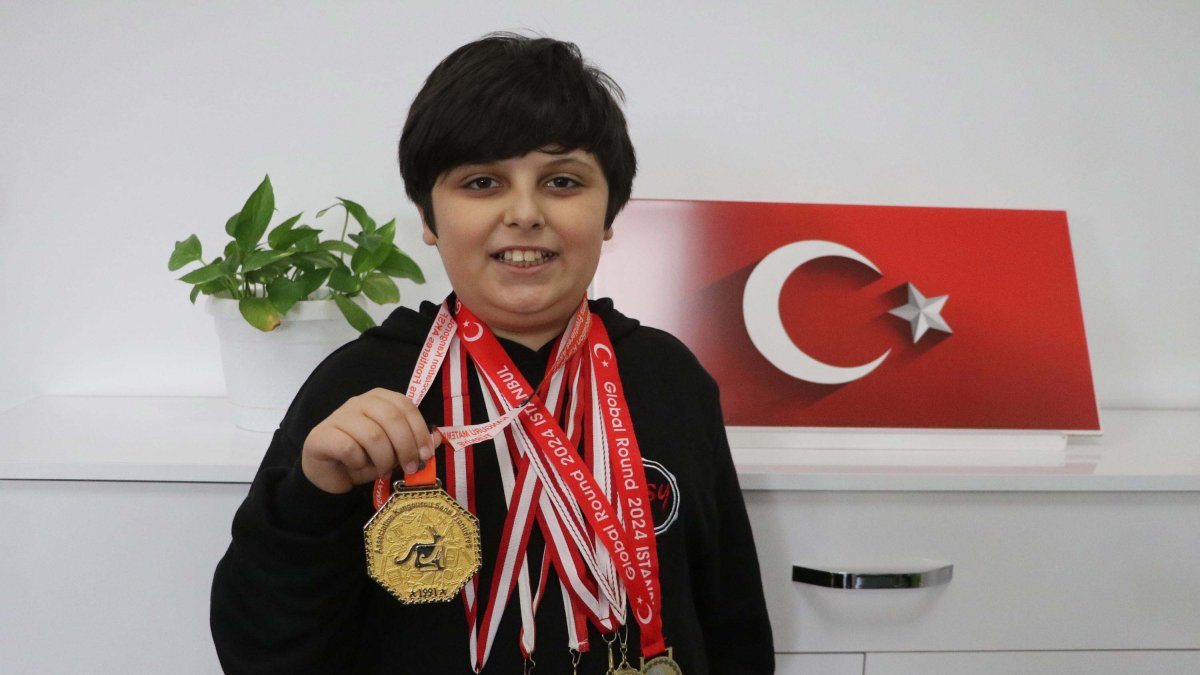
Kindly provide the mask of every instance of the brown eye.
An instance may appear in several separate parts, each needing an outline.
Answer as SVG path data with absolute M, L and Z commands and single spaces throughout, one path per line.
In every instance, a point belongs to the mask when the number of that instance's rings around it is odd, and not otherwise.
M 564 176 L 559 176 L 549 180 L 547 185 L 553 188 L 560 189 L 567 189 L 577 187 L 581 184 L 571 178 Z
M 486 190 L 497 186 L 497 182 L 495 179 L 488 177 L 476 177 L 467 182 L 465 186 L 466 188 L 474 190 Z

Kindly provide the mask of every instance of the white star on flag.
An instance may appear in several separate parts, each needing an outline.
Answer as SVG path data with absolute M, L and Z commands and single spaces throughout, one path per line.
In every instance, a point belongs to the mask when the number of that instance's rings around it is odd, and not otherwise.
M 888 313 L 911 322 L 914 345 L 930 329 L 938 330 L 947 333 L 952 333 L 951 328 L 942 317 L 941 313 L 949 296 L 945 295 L 927 299 L 920 292 L 911 282 L 907 284 L 908 294 L 908 303 L 892 310 Z

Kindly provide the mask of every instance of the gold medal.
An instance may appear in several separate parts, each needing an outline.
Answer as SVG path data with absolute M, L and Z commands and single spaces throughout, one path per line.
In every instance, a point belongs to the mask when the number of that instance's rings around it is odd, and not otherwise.
M 452 600 L 481 566 L 481 553 L 478 520 L 446 493 L 438 480 L 432 485 L 405 486 L 398 481 L 392 495 L 364 527 L 368 575 L 403 603 L 414 604 L 448 601 Z
M 666 653 L 653 658 L 648 661 L 643 657 L 641 660 L 641 675 L 682 675 L 682 671 L 678 664 L 672 659 L 672 648 L 668 648 Z

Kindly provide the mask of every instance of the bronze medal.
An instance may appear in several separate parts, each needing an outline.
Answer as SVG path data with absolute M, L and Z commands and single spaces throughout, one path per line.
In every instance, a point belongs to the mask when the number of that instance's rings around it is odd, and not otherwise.
M 643 657 L 641 661 L 641 675 L 682 675 L 682 671 L 678 664 L 672 659 L 672 648 L 668 648 L 666 653 L 653 658 L 648 661 Z
M 438 481 L 431 485 L 406 486 L 398 482 L 392 495 L 366 525 L 364 531 L 369 576 L 405 604 L 419 604 L 452 600 L 481 566 L 481 554 L 478 519 L 445 492 Z

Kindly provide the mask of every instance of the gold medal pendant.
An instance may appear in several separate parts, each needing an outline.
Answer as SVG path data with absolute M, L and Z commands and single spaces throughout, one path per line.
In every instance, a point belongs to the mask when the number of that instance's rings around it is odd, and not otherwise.
M 643 657 L 641 661 L 641 669 L 640 673 L 643 675 L 682 675 L 682 671 L 678 664 L 673 660 L 672 655 L 673 650 L 669 647 L 666 653 L 653 658 L 648 661 Z
M 452 600 L 481 566 L 481 553 L 478 519 L 442 490 L 440 481 L 427 485 L 406 486 L 398 481 L 391 496 L 365 526 L 364 531 L 369 576 L 405 604 L 419 604 Z

